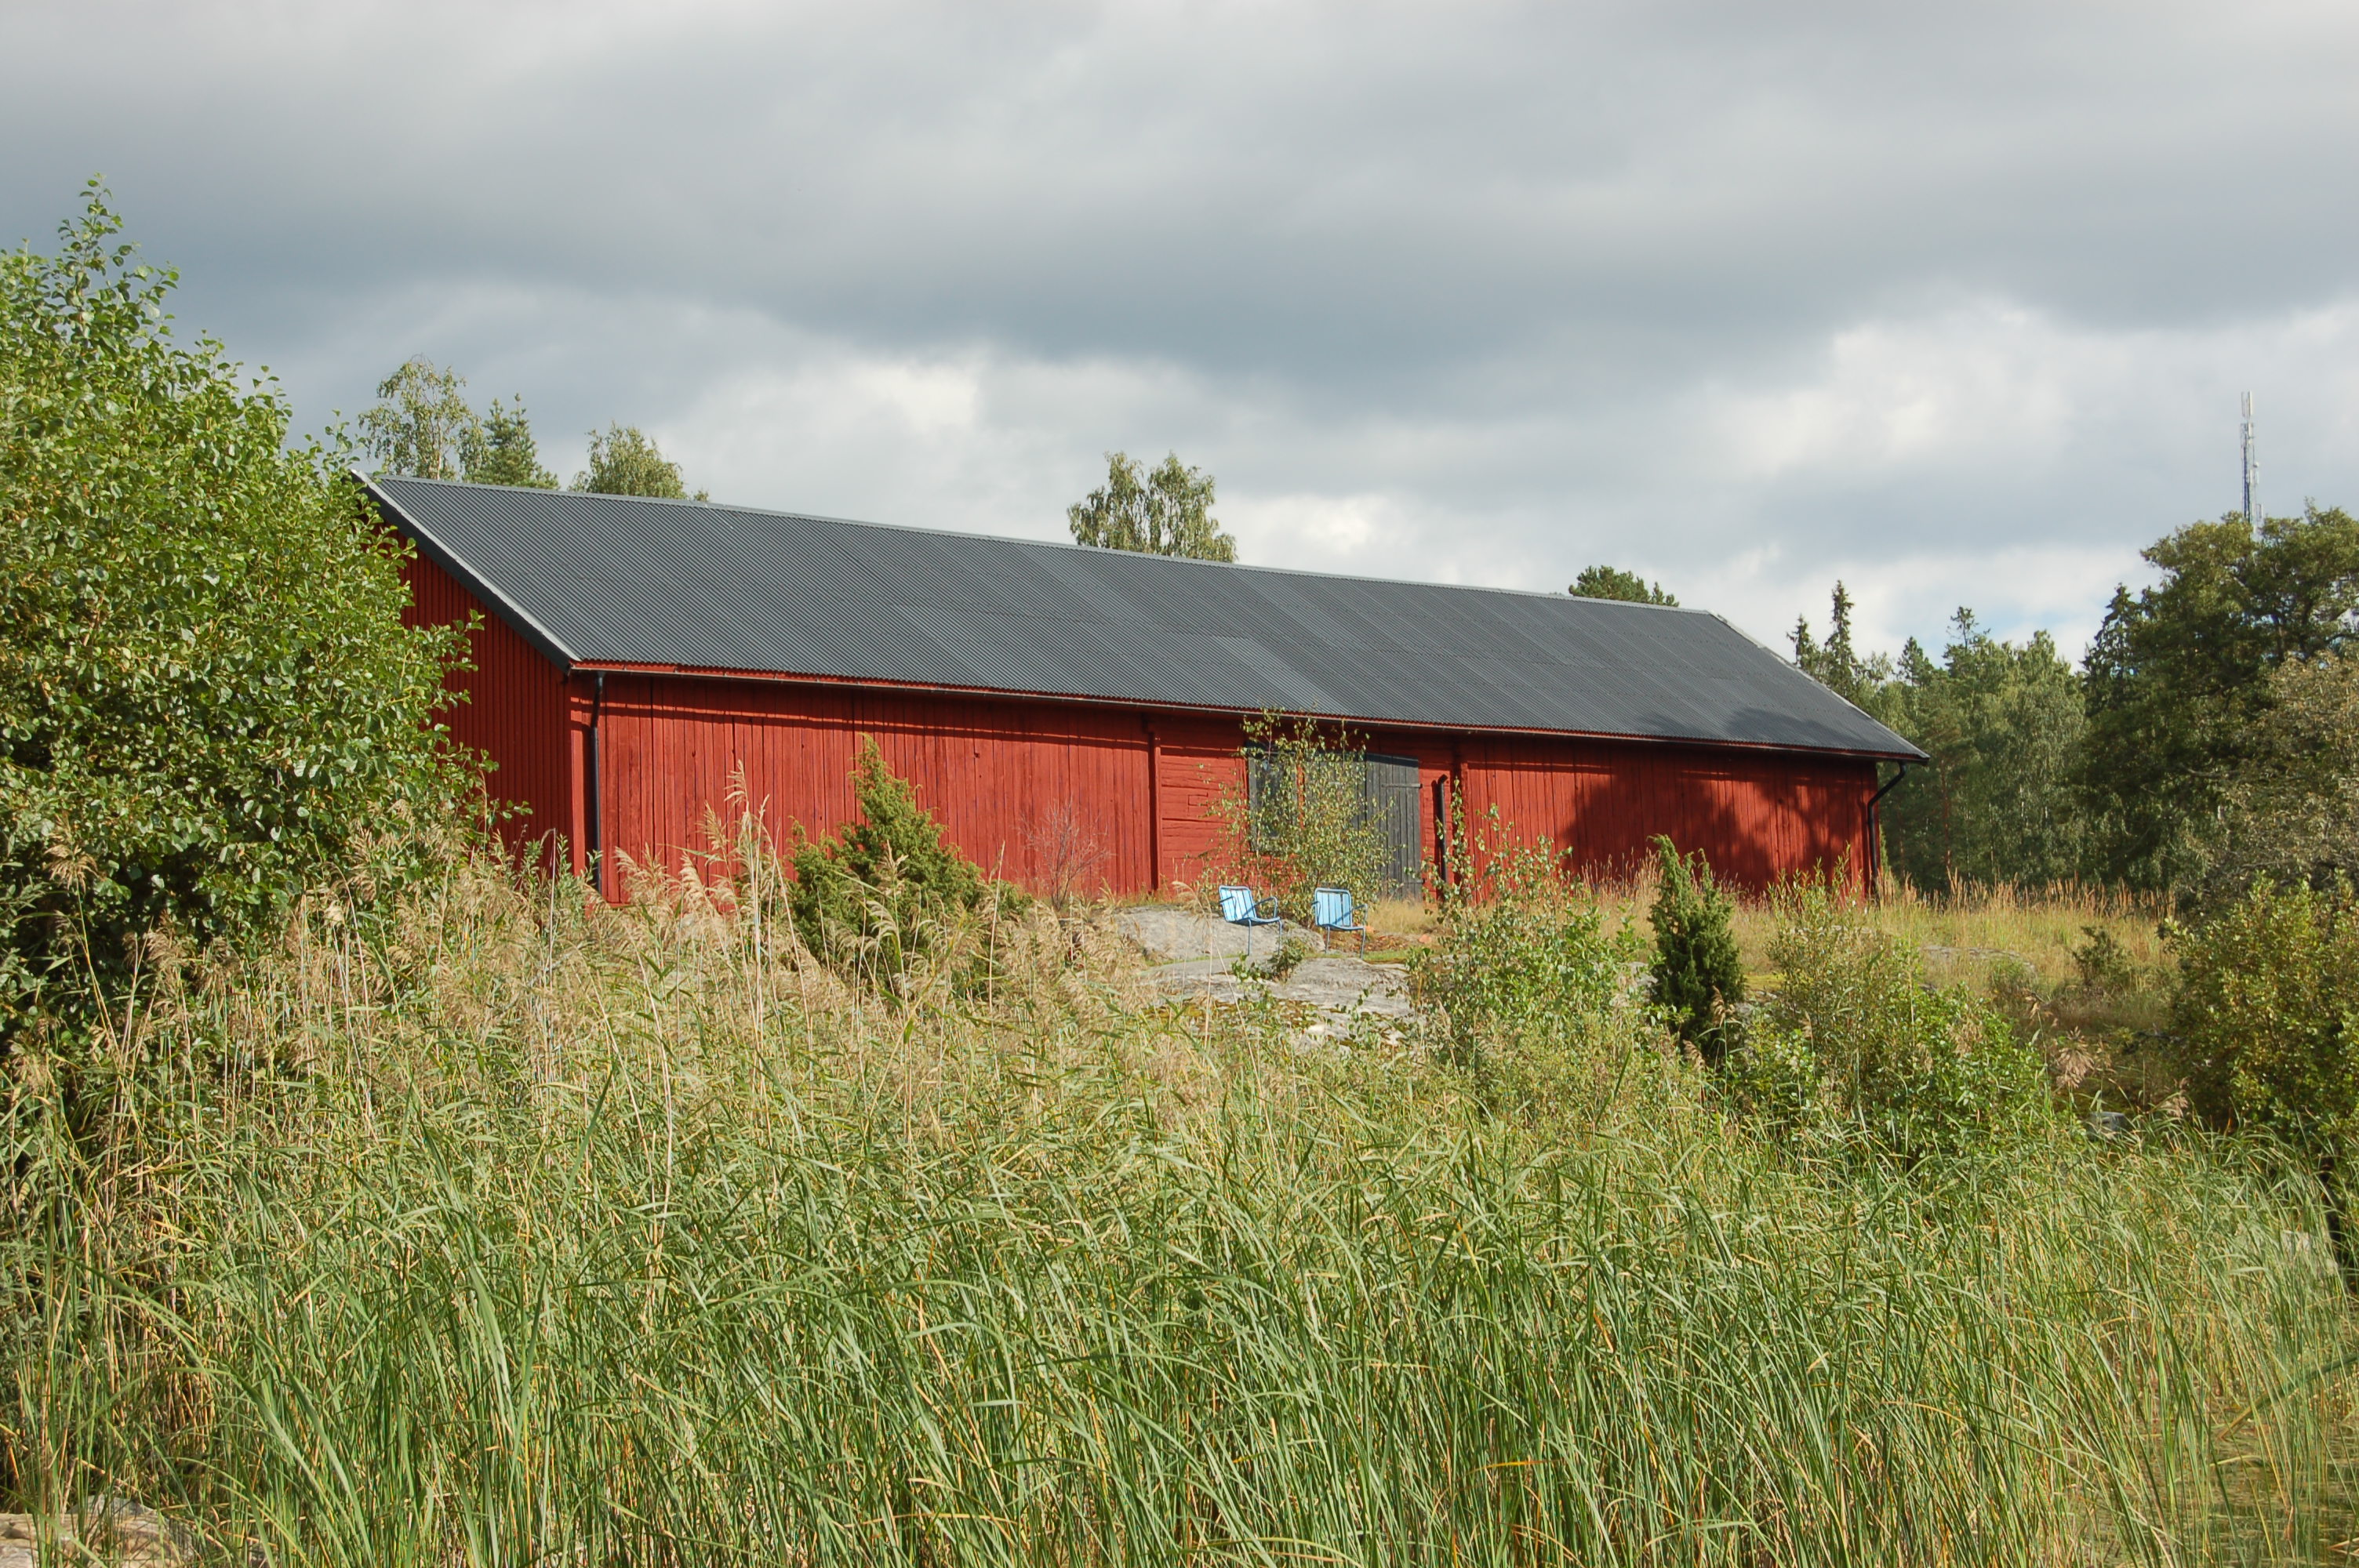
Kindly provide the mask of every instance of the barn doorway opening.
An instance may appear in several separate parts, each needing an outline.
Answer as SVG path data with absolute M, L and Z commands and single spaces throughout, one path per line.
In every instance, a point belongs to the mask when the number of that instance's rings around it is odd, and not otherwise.
M 1416 758 L 1369 753 L 1365 758 L 1365 794 L 1370 823 L 1382 835 L 1386 853 L 1384 896 L 1412 899 L 1419 896 L 1422 864 L 1421 821 L 1419 762 Z
M 1250 845 L 1258 851 L 1275 850 L 1287 842 L 1289 815 L 1304 808 L 1296 792 L 1309 787 L 1314 799 L 1330 803 L 1326 809 L 1351 800 L 1353 784 L 1348 773 L 1339 779 L 1326 768 L 1355 769 L 1362 822 L 1374 832 L 1382 848 L 1375 887 L 1354 889 L 1360 895 L 1415 899 L 1421 895 L 1424 854 L 1419 767 L 1415 757 L 1340 752 L 1320 752 L 1317 765 L 1322 776 L 1306 784 L 1298 776 L 1306 760 L 1281 748 L 1262 745 L 1246 748 L 1247 823 Z

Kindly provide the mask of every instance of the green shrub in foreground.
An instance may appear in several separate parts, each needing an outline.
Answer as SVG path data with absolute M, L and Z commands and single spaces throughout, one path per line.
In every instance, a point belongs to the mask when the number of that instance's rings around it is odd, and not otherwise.
M 1791 1133 L 1863 1140 L 1872 1148 L 1909 1160 L 2011 1144 L 2053 1125 L 2054 1116 L 2044 1064 L 1994 1007 L 1962 989 L 1932 987 L 1912 946 L 1867 924 L 1864 912 L 1817 884 L 1787 890 L 1770 954 L 1779 971 L 1776 992 L 1760 1005 L 1747 1030 L 1745 1047 L 1730 1063 L 1729 1083 L 1738 1104 L 1767 1124 Z
M 2359 1240 L 2351 1225 L 2352 1158 L 2359 1144 L 2359 919 L 2345 884 L 2326 892 L 2299 885 L 2282 890 L 2261 881 L 2235 903 L 2197 927 L 2172 932 L 2182 971 L 2173 1007 L 2179 1060 L 2193 1108 L 2216 1125 L 2258 1130 L 2285 1142 L 2319 1174 L 2343 1267 L 2359 1280 Z
M 405 630 L 397 558 L 320 445 L 288 450 L 288 407 L 266 383 L 247 383 L 216 341 L 175 340 L 163 310 L 176 276 L 137 265 L 94 185 L 85 214 L 63 227 L 60 253 L 0 255 L 0 1057 L 39 1019 L 88 1021 L 122 1001 L 143 958 L 134 942 L 161 927 L 194 946 L 268 930 L 307 885 L 350 871 L 356 842 L 410 812 L 419 823 L 445 818 L 456 793 L 442 736 L 429 726 L 455 644 L 450 634 Z
M 1499 841 L 1462 863 L 1481 865 L 1480 881 L 1445 888 L 1433 943 L 1411 957 L 1410 984 L 1446 1060 L 1511 1095 L 1544 1093 L 1549 1081 L 1595 1066 L 1600 1054 L 1616 1058 L 1656 1033 L 1659 1020 L 1632 994 L 1642 951 L 1635 930 L 1608 925 L 1605 909 L 1557 874 L 1554 859 L 1546 850 Z

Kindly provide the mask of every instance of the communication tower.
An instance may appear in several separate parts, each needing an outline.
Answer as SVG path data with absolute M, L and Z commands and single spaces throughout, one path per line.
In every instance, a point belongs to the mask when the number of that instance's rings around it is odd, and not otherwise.
M 2243 394 L 2241 439 L 2243 494 L 2243 511 L 2247 523 L 2256 527 L 2261 521 L 2257 509 L 2258 464 L 2253 396 L 2249 392 Z

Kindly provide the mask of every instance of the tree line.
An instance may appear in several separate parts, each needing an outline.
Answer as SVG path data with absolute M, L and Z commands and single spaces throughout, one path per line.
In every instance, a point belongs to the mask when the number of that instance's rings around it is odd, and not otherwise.
M 358 419 L 362 446 L 383 471 L 414 477 L 545 490 L 559 489 L 558 477 L 543 465 L 521 395 L 510 403 L 496 397 L 480 416 L 463 395 L 464 377 L 423 357 L 412 357 L 378 385 L 378 402 Z M 588 462 L 568 487 L 577 492 L 674 499 L 709 500 L 708 491 L 689 492 L 680 470 L 639 427 L 612 423 L 605 431 L 589 431 Z
M 1801 617 L 1790 636 L 1799 667 L 1928 752 L 1931 758 L 1886 799 L 1886 852 L 1893 868 L 1919 888 L 2097 881 L 2218 906 L 2259 881 L 2320 888 L 2359 875 L 2359 519 L 2311 504 L 2299 515 L 2251 520 L 2238 514 L 2175 529 L 2142 552 L 2160 579 L 2138 592 L 2118 586 L 2097 635 L 2076 667 L 2044 631 L 2017 643 L 1995 637 L 1969 609 L 1959 609 L 1939 657 L 1912 637 L 1896 656 L 1856 647 L 1851 595 L 1838 581 L 1823 636 Z M 1673 602 L 1657 585 L 1596 567 L 1571 591 L 1600 597 Z
M 411 477 L 546 490 L 560 488 L 558 477 L 542 463 L 522 397 L 494 400 L 479 414 L 464 395 L 465 378 L 420 355 L 406 362 L 377 386 L 377 401 L 358 421 L 361 446 L 384 471 Z M 1152 469 L 1122 451 L 1107 452 L 1107 481 L 1067 509 L 1069 531 L 1076 543 L 1091 546 L 1223 562 L 1236 560 L 1236 543 L 1212 514 L 1216 486 L 1212 474 L 1182 462 L 1175 451 Z M 639 427 L 616 424 L 589 434 L 588 463 L 568 487 L 577 492 L 674 499 L 710 500 L 709 491 L 689 491 L 680 470 Z

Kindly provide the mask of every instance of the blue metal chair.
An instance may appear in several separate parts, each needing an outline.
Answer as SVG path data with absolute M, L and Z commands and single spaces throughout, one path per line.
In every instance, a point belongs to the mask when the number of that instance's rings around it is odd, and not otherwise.
M 1314 891 L 1314 923 L 1323 933 L 1337 932 L 1358 935 L 1361 940 L 1360 950 L 1364 957 L 1369 928 L 1364 924 L 1356 924 L 1353 896 L 1348 889 L 1322 886 Z
M 1245 886 L 1222 885 L 1219 890 L 1222 915 L 1224 921 L 1245 926 L 1246 937 L 1246 957 L 1250 958 L 1252 930 L 1255 926 L 1279 925 L 1280 916 L 1262 914 L 1259 898 Z

